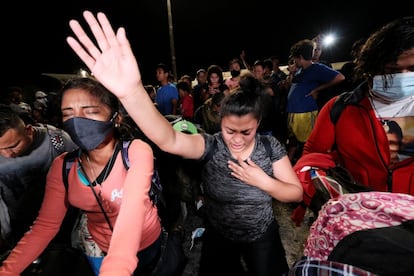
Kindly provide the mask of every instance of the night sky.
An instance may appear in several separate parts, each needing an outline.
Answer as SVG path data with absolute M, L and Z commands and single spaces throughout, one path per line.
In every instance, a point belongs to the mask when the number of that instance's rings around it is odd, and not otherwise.
M 237 0 L 171 0 L 177 71 L 179 76 L 186 74 L 193 76 L 198 68 L 206 68 L 212 64 L 218 64 L 226 70 L 228 61 L 234 57 L 238 57 L 241 50 L 245 49 L 249 63 L 275 55 L 279 55 L 283 63 L 287 61 L 290 46 L 299 40 L 313 37 L 320 33 L 335 32 L 339 39 L 336 45 L 324 51 L 321 58 L 332 62 L 348 59 L 352 43 L 359 38 L 366 37 L 375 29 L 395 18 L 408 15 L 410 10 L 405 2 L 394 1 L 383 7 L 376 1 L 372 4 L 364 3 L 365 8 L 360 7 L 362 1 L 329 1 L 327 5 L 322 1 L 307 1 L 307 4 L 295 1 L 271 1 L 257 0 L 253 1 Z M 71 32 L 67 24 L 70 18 L 82 19 L 81 14 L 84 9 L 106 12 L 113 26 L 124 26 L 140 66 L 145 83 L 155 83 L 155 65 L 160 62 L 171 64 L 170 51 L 170 43 L 166 0 L 143 0 L 127 1 L 123 0 L 69 1 L 50 1 L 14 1 L 8 2 L 8 8 L 2 7 L 1 25 L 2 47 L 3 80 L 3 85 L 31 82 L 41 85 L 38 80 L 41 73 L 74 73 L 83 65 L 64 40 Z

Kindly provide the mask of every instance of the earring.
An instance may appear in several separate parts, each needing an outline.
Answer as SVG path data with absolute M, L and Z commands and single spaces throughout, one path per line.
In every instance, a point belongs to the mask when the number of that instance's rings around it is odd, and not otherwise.
M 120 127 L 120 124 L 116 123 L 115 125 L 115 129 L 116 128 Z

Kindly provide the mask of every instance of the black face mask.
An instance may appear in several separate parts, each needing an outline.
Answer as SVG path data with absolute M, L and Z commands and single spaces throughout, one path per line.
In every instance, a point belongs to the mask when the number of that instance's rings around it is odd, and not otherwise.
M 63 128 L 71 137 L 74 142 L 83 150 L 89 151 L 94 149 L 98 147 L 104 140 L 107 136 L 114 128 L 113 118 L 118 114 L 116 112 L 110 121 L 100 121 L 79 117 L 75 117 L 71 118 L 63 123 Z
M 238 77 L 240 75 L 241 71 L 233 70 L 230 71 L 232 77 Z

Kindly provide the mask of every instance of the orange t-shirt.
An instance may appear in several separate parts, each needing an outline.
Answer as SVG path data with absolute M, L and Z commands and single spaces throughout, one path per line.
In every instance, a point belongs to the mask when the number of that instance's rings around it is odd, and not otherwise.
M 148 194 L 150 188 L 153 169 L 153 152 L 148 144 L 140 140 L 135 140 L 130 144 L 129 151 L 130 167 L 127 171 L 122 162 L 121 152 L 118 152 L 114 165 L 108 176 L 101 184 L 94 187 L 103 200 L 103 205 L 114 229 L 113 233 L 109 228 L 108 224 L 90 187 L 83 184 L 78 175 L 78 162 L 71 168 L 68 178 L 69 185 L 68 192 L 68 197 L 70 204 L 85 211 L 88 219 L 88 229 L 94 240 L 107 255 L 102 264 L 100 275 L 131 275 L 137 266 L 137 252 L 151 245 L 159 236 L 161 232 L 161 226 L 156 207 L 152 203 Z M 63 154 L 56 158 L 52 164 L 48 174 L 45 195 L 39 214 L 32 227 L 18 243 L 0 269 L 0 275 L 19 275 L 32 261 L 38 257 L 58 231 L 67 210 L 66 203 L 66 192 L 62 178 Z

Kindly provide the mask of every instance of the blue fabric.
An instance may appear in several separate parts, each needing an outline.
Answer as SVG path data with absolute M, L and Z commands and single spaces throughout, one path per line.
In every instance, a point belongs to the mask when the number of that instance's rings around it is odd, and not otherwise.
M 161 233 L 158 239 L 151 245 L 145 249 L 139 252 L 138 251 L 139 267 L 137 268 L 137 272 L 139 268 L 143 268 L 145 272 L 145 267 L 151 264 L 157 256 L 160 250 L 161 245 L 162 241 L 162 233 Z M 85 254 L 95 275 L 98 276 L 104 257 L 104 256 L 97 257 L 89 256 Z
M 168 115 L 172 114 L 172 107 L 171 100 L 175 98 L 178 102 L 179 97 L 178 90 L 173 84 L 169 83 L 168 84 L 163 86 L 158 89 L 156 96 L 156 102 L 158 106 L 159 112 L 164 115 Z
M 302 113 L 314 111 L 319 109 L 318 105 L 315 99 L 311 96 L 307 96 L 312 90 L 321 85 L 329 82 L 333 80 L 339 73 L 339 72 L 323 64 L 319 63 L 315 63 L 305 69 L 300 69 L 296 74 L 293 79 L 292 85 L 288 93 L 287 112 L 292 113 Z
M 95 275 L 97 276 L 99 275 L 99 271 L 102 264 L 102 262 L 104 258 L 103 256 L 99 257 L 94 257 L 86 255 L 87 258 L 92 268 Z

